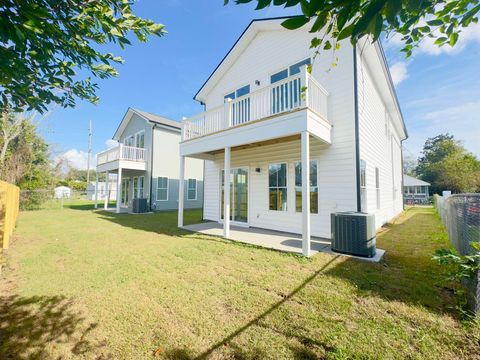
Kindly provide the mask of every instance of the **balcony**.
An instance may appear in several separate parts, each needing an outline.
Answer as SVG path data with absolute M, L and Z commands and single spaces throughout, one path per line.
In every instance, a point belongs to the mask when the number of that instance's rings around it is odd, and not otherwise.
M 306 70 L 305 66 L 300 73 L 233 100 L 229 99 L 223 105 L 206 111 L 182 121 L 182 142 L 186 142 L 222 132 L 249 124 L 257 123 L 261 121 L 275 118 L 303 110 L 307 110 L 313 114 L 310 118 L 314 118 L 324 127 L 330 129 L 331 125 L 328 121 L 327 112 L 328 93 Z
M 117 146 L 97 154 L 97 172 L 114 170 L 120 167 L 123 168 L 139 170 L 145 170 L 146 150 L 143 148 L 134 147 L 130 146 L 126 146 L 121 143 Z

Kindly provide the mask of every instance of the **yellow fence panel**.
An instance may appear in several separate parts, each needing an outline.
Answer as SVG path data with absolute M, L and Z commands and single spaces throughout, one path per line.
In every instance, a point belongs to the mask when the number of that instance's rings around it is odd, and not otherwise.
M 6 182 L 0 181 L 0 249 L 8 249 L 10 239 L 13 233 L 19 212 L 19 198 L 20 192 L 18 187 L 12 184 Z

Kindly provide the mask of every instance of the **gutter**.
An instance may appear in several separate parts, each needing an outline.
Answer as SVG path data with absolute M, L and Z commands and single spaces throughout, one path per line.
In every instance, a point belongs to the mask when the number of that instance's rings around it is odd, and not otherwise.
M 353 47 L 353 64 L 354 86 L 354 118 L 355 140 L 355 161 L 356 183 L 356 194 L 357 212 L 361 212 L 361 200 L 360 177 L 360 155 L 359 132 L 359 117 L 358 94 L 358 85 L 357 62 L 357 55 L 356 44 Z

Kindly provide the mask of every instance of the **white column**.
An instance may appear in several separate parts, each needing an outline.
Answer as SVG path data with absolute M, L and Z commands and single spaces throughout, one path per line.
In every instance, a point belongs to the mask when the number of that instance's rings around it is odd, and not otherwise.
M 301 144 L 302 176 L 302 251 L 303 255 L 307 257 L 311 255 L 311 246 L 310 223 L 310 171 L 309 134 L 307 131 L 301 132 Z
M 224 210 L 223 208 L 224 214 L 224 229 L 223 234 L 225 238 L 230 238 L 230 174 L 231 154 L 231 150 L 230 146 L 225 148 L 224 169 Z
M 116 213 L 120 213 L 121 197 L 121 187 L 122 181 L 121 183 L 122 177 L 122 168 L 120 167 L 118 168 L 117 181 L 117 185 L 116 190 L 117 188 L 116 195 Z
M 95 187 L 95 191 L 94 189 L 95 193 L 94 195 L 95 203 L 94 208 L 97 209 L 98 207 L 98 172 L 94 173 L 96 174 Z
M 106 210 L 108 209 L 109 197 L 109 173 L 107 170 L 105 173 L 105 186 L 104 203 L 104 209 Z
M 180 165 L 179 184 L 178 205 L 178 227 L 182 227 L 183 225 L 183 221 L 184 201 L 184 188 L 185 183 L 184 179 L 185 163 L 185 156 L 180 156 Z

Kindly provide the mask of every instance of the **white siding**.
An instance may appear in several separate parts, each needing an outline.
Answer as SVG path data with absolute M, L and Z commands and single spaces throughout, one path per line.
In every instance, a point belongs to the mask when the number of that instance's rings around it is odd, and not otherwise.
M 249 171 L 249 225 L 253 227 L 267 228 L 283 231 L 301 233 L 301 214 L 295 212 L 295 191 L 294 166 L 295 162 L 300 161 L 300 140 L 292 140 L 292 141 L 247 149 L 232 151 L 231 167 L 247 167 Z M 343 168 L 341 159 L 332 157 L 329 147 L 312 137 L 310 149 L 312 160 L 316 160 L 318 165 L 319 214 L 312 214 L 312 235 L 330 238 L 330 213 L 337 211 L 350 211 L 355 209 L 355 199 L 352 193 L 355 179 L 351 177 L 350 170 Z M 206 161 L 205 182 L 205 202 L 204 217 L 209 220 L 218 221 L 220 213 L 220 173 L 223 168 L 224 154 L 217 154 L 214 161 Z M 285 212 L 268 210 L 268 165 L 272 163 L 284 163 L 288 163 L 288 210 Z M 261 168 L 260 174 L 256 172 L 255 168 Z
M 366 161 L 367 201 L 367 211 L 376 214 L 376 223 L 377 229 L 402 211 L 401 176 L 402 172 L 401 155 L 399 136 L 394 127 L 385 105 L 373 80 L 370 69 L 359 55 L 358 62 L 359 128 L 360 142 L 360 158 Z M 380 182 L 380 210 L 377 207 L 375 168 L 379 168 Z

